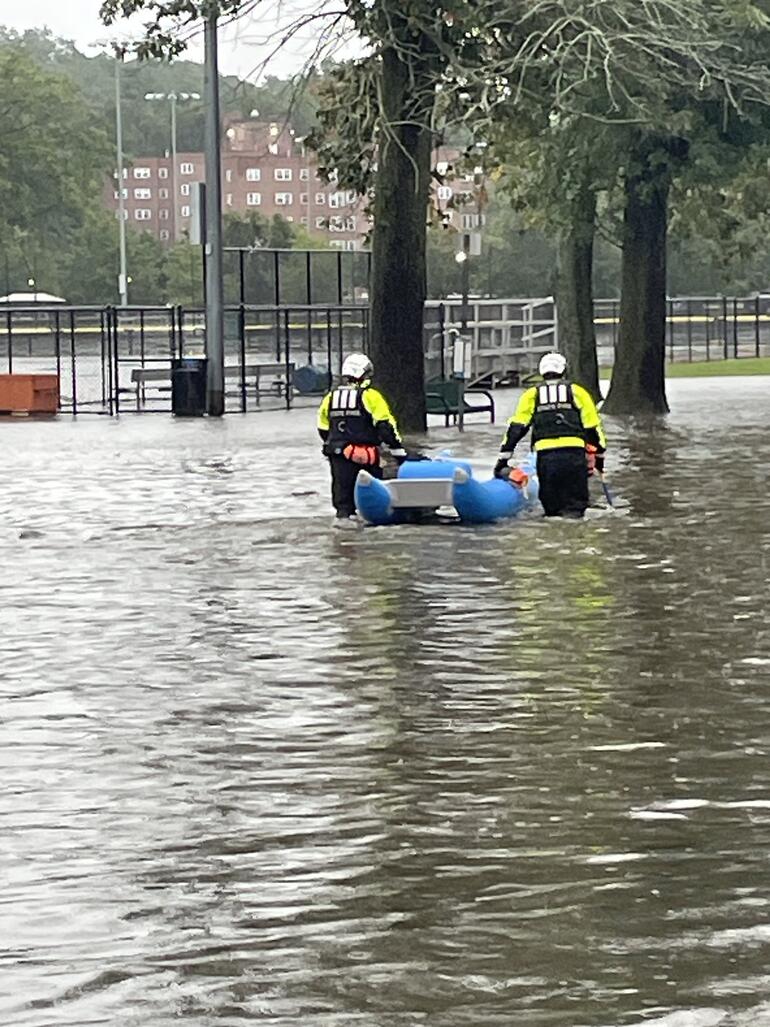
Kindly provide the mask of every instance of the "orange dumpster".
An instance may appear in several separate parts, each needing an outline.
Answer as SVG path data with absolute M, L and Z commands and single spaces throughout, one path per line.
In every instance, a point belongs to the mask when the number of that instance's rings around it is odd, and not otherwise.
M 54 415 L 58 413 L 59 401 L 59 380 L 56 374 L 0 374 L 0 414 Z

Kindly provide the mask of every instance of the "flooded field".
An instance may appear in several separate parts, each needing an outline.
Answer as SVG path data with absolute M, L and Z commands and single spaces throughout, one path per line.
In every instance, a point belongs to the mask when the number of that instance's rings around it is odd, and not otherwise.
M 629 507 L 575 524 L 534 519 L 481 528 L 438 526 L 335 531 L 311 409 L 188 423 L 153 415 L 0 424 L 3 458 L 0 533 L 0 766 L 0 1023 L 20 1027 L 238 1027 L 256 1022 L 275 1027 L 610 1027 L 646 1023 L 663 1027 L 770 1026 L 770 637 L 768 599 L 770 441 L 764 420 L 766 378 L 672 381 L 672 415 L 665 426 L 609 424 L 608 479 Z M 440 428 L 428 440 L 491 469 L 503 428 L 477 424 L 462 436 Z M 515 396 L 500 393 L 501 423 Z

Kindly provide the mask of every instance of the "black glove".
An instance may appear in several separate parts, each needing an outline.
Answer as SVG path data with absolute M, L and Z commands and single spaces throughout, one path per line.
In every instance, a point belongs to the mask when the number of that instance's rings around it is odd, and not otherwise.
M 595 456 L 595 467 L 598 474 L 601 475 L 604 473 L 605 461 L 605 454 L 597 452 Z
M 507 476 L 503 472 L 509 470 L 509 457 L 500 457 L 494 467 L 493 474 L 495 478 L 503 478 Z

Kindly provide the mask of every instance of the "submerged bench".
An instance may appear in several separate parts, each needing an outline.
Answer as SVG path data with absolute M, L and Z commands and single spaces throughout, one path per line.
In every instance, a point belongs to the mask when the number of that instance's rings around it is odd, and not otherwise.
M 261 395 L 273 394 L 291 401 L 295 363 L 276 362 L 268 363 L 237 365 L 225 365 L 224 372 L 225 380 L 243 378 L 248 388 L 253 388 L 258 405 Z M 145 403 L 145 389 L 148 384 L 155 385 L 162 390 L 171 390 L 171 364 L 162 366 L 134 368 L 131 373 L 131 381 L 136 390 L 136 403 L 138 409 Z M 266 387 L 262 387 L 261 382 L 269 378 L 270 384 Z
M 428 414 L 433 414 L 445 417 L 445 426 L 457 422 L 460 411 L 460 399 L 462 382 L 458 379 L 430 380 L 426 386 L 426 410 Z M 471 413 L 490 413 L 490 423 L 494 424 L 495 416 L 494 399 L 488 391 L 471 387 L 465 389 L 462 404 L 463 415 Z M 483 397 L 482 401 L 476 403 L 467 401 L 469 396 L 474 397 Z

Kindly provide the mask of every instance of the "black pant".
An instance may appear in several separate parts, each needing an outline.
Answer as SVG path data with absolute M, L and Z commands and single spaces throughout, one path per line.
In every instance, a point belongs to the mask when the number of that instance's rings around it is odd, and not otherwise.
M 355 485 L 359 471 L 366 470 L 374 477 L 382 478 L 382 468 L 378 465 L 360 465 L 353 462 L 340 455 L 331 455 L 329 459 L 332 482 L 332 501 L 338 518 L 348 517 L 355 513 L 355 502 L 354 495 Z
M 560 516 L 570 518 L 582 518 L 589 502 L 587 461 L 584 450 L 575 447 L 540 451 L 537 455 L 537 470 L 539 485 L 539 498 L 547 517 Z

